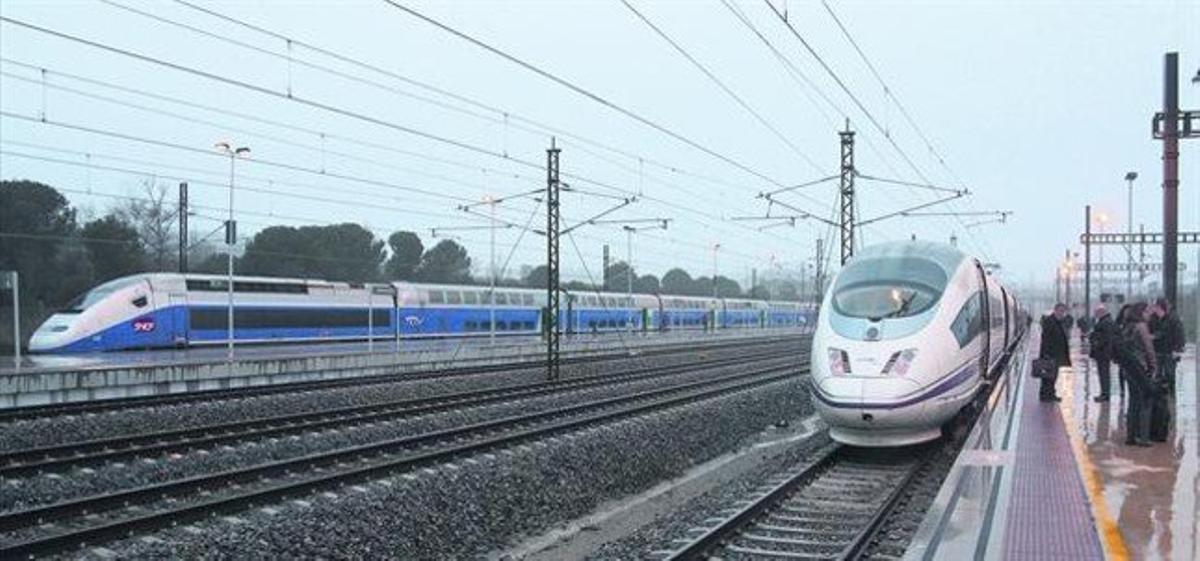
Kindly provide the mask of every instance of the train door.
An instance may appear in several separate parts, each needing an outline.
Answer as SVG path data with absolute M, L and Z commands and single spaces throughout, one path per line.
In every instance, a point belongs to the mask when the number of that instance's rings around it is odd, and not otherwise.
M 988 294 L 988 285 L 986 273 L 980 262 L 976 260 L 975 265 L 979 278 L 980 284 L 981 312 L 983 319 L 983 330 L 982 334 L 983 340 L 983 347 L 981 355 L 980 366 L 981 376 L 986 379 L 990 377 L 989 366 L 990 365 L 991 323 L 990 298 Z
M 1010 338 L 1011 330 L 1010 306 L 1008 304 L 1009 301 L 1008 294 L 1005 288 L 1001 286 L 1000 288 L 1001 294 L 1001 301 L 1003 306 L 1004 318 L 1004 352 L 1007 352 L 1011 344 Z
M 172 344 L 178 347 L 187 347 L 189 338 L 188 330 L 189 326 L 189 317 L 186 293 L 169 293 L 168 298 L 167 307 L 170 338 Z

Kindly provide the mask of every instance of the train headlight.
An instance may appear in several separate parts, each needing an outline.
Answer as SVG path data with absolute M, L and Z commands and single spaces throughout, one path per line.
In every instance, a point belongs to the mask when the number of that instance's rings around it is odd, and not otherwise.
M 835 376 L 839 376 L 850 375 L 851 369 L 848 354 L 843 350 L 831 347 L 828 349 L 829 365 L 831 373 Z
M 889 359 L 882 370 L 882 374 L 887 375 L 903 376 L 906 375 L 917 353 L 917 349 L 911 348 L 895 352 Z

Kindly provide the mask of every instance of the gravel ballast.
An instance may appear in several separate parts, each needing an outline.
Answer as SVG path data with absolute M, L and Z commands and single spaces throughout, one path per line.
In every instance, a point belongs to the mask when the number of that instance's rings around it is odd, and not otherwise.
M 0 513 L 85 496 L 142 486 L 318 453 L 378 442 L 512 416 L 548 411 L 620 396 L 628 396 L 665 387 L 717 378 L 742 372 L 745 366 L 726 366 L 647 380 L 610 385 L 479 407 L 466 407 L 446 412 L 263 440 L 248 441 L 240 444 L 139 460 L 128 463 L 114 463 L 62 473 L 7 480 L 0 488 Z M 769 364 L 785 364 L 792 361 L 774 361 Z
M 239 398 L 202 401 L 35 419 L 0 424 L 0 452 L 141 433 L 151 430 L 171 430 L 281 415 L 312 412 L 352 406 L 363 406 L 402 400 L 541 382 L 545 380 L 545 368 L 527 368 L 519 370 L 404 380 L 401 376 L 393 382 L 375 383 Z M 562 371 L 563 378 L 583 377 L 659 365 L 671 365 L 734 356 L 747 351 L 728 348 L 706 351 L 701 348 L 696 352 L 632 357 L 565 365 Z M 772 346 L 755 346 L 755 353 Z
M 332 558 L 394 557 L 399 558 L 459 558 L 483 555 L 522 537 L 590 512 L 604 501 L 635 493 L 681 474 L 690 467 L 736 448 L 744 439 L 781 420 L 802 418 L 812 411 L 799 380 L 788 380 L 579 432 L 539 443 L 479 456 L 431 470 L 425 470 L 243 513 L 233 519 L 202 523 L 199 530 L 184 528 L 158 532 L 152 540 L 133 538 L 105 546 L 119 557 L 277 558 L 298 556 Z
M 692 529 L 703 526 L 706 519 L 717 517 L 735 505 L 749 497 L 774 475 L 807 465 L 819 458 L 820 452 L 831 443 L 827 432 L 824 431 L 793 446 L 788 450 L 770 458 L 741 476 L 687 502 L 683 507 L 644 526 L 623 539 L 605 544 L 586 558 L 591 561 L 609 561 L 646 558 L 653 553 L 671 549 L 673 539 L 694 537 Z

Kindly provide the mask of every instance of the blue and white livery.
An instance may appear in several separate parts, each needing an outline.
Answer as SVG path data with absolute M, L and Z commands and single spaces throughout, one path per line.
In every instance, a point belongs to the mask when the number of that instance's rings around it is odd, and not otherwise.
M 534 335 L 542 333 L 546 302 L 545 290 L 499 287 L 490 295 L 488 287 L 405 283 L 356 284 L 318 280 L 263 277 L 235 277 L 233 282 L 234 338 L 239 343 L 273 343 L 476 336 L 495 332 L 502 335 Z M 30 338 L 30 351 L 50 353 L 89 352 L 224 344 L 228 341 L 229 285 L 225 276 L 198 274 L 152 273 L 119 278 L 92 289 L 49 318 Z M 566 333 L 795 326 L 808 325 L 813 307 L 796 303 L 700 297 L 565 291 L 558 322 Z
M 987 382 L 1003 355 L 1013 347 L 1025 328 L 1024 316 L 1012 294 L 986 273 L 980 263 L 951 246 L 927 242 L 910 241 L 881 244 L 865 248 L 841 269 L 826 296 L 814 335 L 811 367 L 812 391 L 818 412 L 828 424 L 834 441 L 861 446 L 893 446 L 914 444 L 939 438 L 942 426 L 955 416 Z

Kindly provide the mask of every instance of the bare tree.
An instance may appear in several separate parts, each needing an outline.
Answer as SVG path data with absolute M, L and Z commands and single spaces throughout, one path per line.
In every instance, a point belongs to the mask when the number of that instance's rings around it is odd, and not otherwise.
M 171 271 L 177 266 L 177 238 L 176 231 L 178 212 L 178 207 L 173 200 L 168 200 L 168 186 L 153 179 L 146 179 L 142 184 L 143 196 L 130 200 L 116 210 L 116 214 L 136 229 L 145 247 L 150 267 L 156 271 Z

